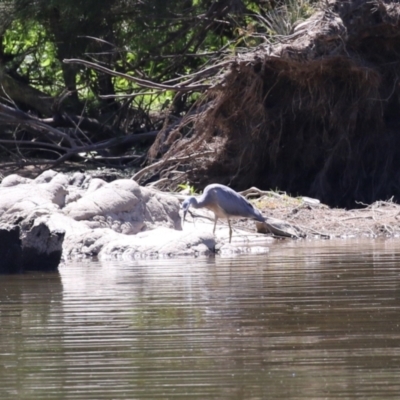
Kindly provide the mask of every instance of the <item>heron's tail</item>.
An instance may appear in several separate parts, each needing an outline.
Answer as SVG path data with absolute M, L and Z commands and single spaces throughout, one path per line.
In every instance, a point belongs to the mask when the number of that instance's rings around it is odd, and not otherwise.
M 266 219 L 265 218 L 258 209 L 254 209 L 254 219 L 260 222 L 266 222 Z

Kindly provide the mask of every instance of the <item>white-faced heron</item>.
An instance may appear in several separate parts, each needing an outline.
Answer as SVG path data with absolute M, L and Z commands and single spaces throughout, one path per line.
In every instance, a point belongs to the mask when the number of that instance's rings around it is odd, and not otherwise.
M 254 206 L 242 196 L 229 187 L 219 184 L 211 184 L 206 187 L 202 195 L 198 197 L 191 196 L 184 201 L 182 205 L 183 213 L 183 219 L 184 221 L 189 207 L 191 206 L 197 209 L 200 208 L 206 208 L 214 212 L 215 218 L 213 233 L 215 233 L 216 225 L 218 218 L 226 218 L 229 226 L 229 243 L 231 242 L 232 230 L 230 222 L 230 218 L 236 218 L 241 217 L 254 219 L 261 222 L 265 222 L 265 219 L 259 210 L 253 207 Z

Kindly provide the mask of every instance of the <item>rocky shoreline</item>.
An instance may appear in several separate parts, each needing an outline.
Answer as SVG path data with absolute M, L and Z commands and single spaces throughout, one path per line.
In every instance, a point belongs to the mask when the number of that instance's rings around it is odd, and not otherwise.
M 107 260 L 112 259 L 122 259 L 126 260 L 144 257 L 192 257 L 212 254 L 221 249 L 226 241 L 224 224 L 219 228 L 217 234 L 213 235 L 211 225 L 200 221 L 194 223 L 188 220 L 183 231 L 180 213 L 180 200 L 177 195 L 165 193 L 138 185 L 135 181 L 128 179 L 118 179 L 110 183 L 98 178 L 93 178 L 88 174 L 77 172 L 71 175 L 49 170 L 44 172 L 35 179 L 31 179 L 15 175 L 6 176 L 0 185 L 0 235 L 2 239 L 2 259 L 0 263 L 0 272 L 6 273 L 19 272 L 30 270 L 56 270 L 61 260 L 92 258 Z M 244 245 L 237 232 L 238 242 L 234 241 L 229 247 L 234 251 L 238 251 L 239 244 Z M 253 234 L 261 238 L 263 242 L 268 242 L 264 234 Z
M 182 226 L 180 211 L 181 201 L 186 197 L 182 194 L 161 192 L 155 189 L 141 186 L 131 179 L 117 179 L 109 183 L 88 173 L 77 172 L 70 174 L 49 170 L 32 179 L 13 174 L 4 178 L 0 185 L 0 273 L 16 273 L 30 270 L 55 271 L 61 262 L 73 259 L 130 260 L 140 258 L 169 258 L 207 256 L 215 254 L 228 255 L 248 253 L 266 253 L 275 239 L 265 227 L 277 227 L 275 234 L 292 229 L 305 239 L 358 238 L 391 238 L 400 237 L 400 206 L 390 201 L 380 202 L 354 210 L 332 209 L 314 199 L 289 197 L 283 194 L 269 192 L 257 193 L 262 196 L 253 202 L 266 216 L 267 225 L 244 219 L 233 221 L 234 233 L 230 244 L 227 223 L 219 220 L 215 236 L 213 232 L 213 214 L 205 210 L 194 210 Z

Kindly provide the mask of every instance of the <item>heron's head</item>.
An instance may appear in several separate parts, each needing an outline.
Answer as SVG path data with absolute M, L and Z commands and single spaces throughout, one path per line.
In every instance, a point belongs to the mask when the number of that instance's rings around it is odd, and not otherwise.
M 194 198 L 193 197 L 189 197 L 182 203 L 181 208 L 183 211 L 183 221 L 185 221 L 185 218 L 189 208 L 192 203 Z

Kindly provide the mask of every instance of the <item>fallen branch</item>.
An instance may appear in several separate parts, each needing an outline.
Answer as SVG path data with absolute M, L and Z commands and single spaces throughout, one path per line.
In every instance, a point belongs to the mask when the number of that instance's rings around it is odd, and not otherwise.
M 0 117 L 4 122 L 9 124 L 20 125 L 26 127 L 34 128 L 40 131 L 45 131 L 54 137 L 53 138 L 63 139 L 68 142 L 71 148 L 75 148 L 77 145 L 74 139 L 73 139 L 67 134 L 42 122 L 36 118 L 33 117 L 19 110 L 17 110 L 2 104 L 0 104 Z
M 280 199 L 284 196 L 286 196 L 286 194 L 281 194 L 271 191 L 264 191 L 259 189 L 255 187 L 251 187 L 251 188 L 245 190 L 238 193 L 247 198 L 257 196 L 271 196 L 276 197 Z
M 144 79 L 139 78 L 123 73 L 112 70 L 95 63 L 79 59 L 64 59 L 63 62 L 67 64 L 80 64 L 85 66 L 108 74 L 114 76 L 120 77 L 128 80 L 134 82 L 140 86 L 152 89 L 158 89 L 184 92 L 189 91 L 202 91 L 207 89 L 212 85 L 186 85 L 182 84 L 172 85 L 167 85 L 149 81 Z

